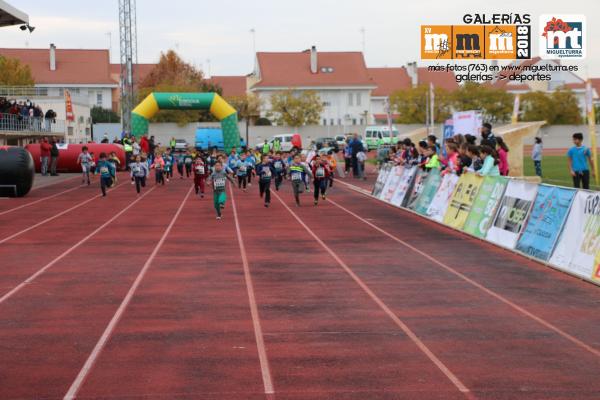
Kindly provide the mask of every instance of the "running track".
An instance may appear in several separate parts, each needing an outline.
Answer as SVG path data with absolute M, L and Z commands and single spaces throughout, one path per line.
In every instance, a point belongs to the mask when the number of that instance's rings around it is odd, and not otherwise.
M 229 195 L 223 221 L 215 221 L 211 195 L 201 200 L 192 194 L 190 181 L 173 180 L 166 187 L 148 188 L 139 198 L 124 177 L 105 199 L 98 197 L 98 186 L 78 188 L 77 181 L 66 181 L 34 191 L 29 197 L 0 202 L 0 399 L 488 399 L 597 399 L 600 392 L 600 292 L 598 288 L 503 250 L 456 233 L 337 184 L 327 201 L 314 208 L 308 194 L 303 195 L 304 207 L 296 208 L 287 185 L 274 197 L 270 209 L 263 208 L 254 185 L 246 194 L 236 189 Z

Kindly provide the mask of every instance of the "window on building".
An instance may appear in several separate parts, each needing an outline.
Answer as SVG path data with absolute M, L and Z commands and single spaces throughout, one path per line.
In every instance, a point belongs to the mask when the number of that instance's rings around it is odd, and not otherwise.
M 327 119 L 324 118 L 323 121 L 323 125 L 327 125 Z
M 361 93 L 356 93 L 356 105 L 359 106 L 361 105 Z
M 356 125 L 357 120 L 354 118 L 352 120 L 352 125 Z
M 339 117 L 338 119 L 338 123 L 337 124 L 341 126 L 342 125 L 342 121 Z
M 360 120 L 360 125 L 363 125 L 363 118 L 360 118 L 359 122 Z
M 351 92 L 352 93 L 348 93 L 348 104 L 349 106 L 353 106 L 353 93 Z
M 325 107 L 329 107 L 331 106 L 331 102 L 327 101 L 323 101 L 323 106 Z
M 334 119 L 330 119 L 330 125 L 333 125 L 331 126 L 335 125 L 335 120 Z
M 103 96 L 102 92 L 97 92 L 96 95 L 96 105 L 101 107 L 103 104 Z

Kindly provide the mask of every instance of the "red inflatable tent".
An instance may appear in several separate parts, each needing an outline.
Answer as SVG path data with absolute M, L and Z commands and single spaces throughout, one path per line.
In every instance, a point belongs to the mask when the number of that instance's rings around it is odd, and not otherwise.
M 121 168 L 124 168 L 125 164 L 125 152 L 122 146 L 118 144 L 105 144 L 89 143 L 87 144 L 58 144 L 59 154 L 57 168 L 57 172 L 81 172 L 81 168 L 77 163 L 77 159 L 84 146 L 88 146 L 89 152 L 94 153 L 94 157 L 97 162 L 99 154 L 103 152 L 108 154 L 114 151 L 121 162 Z M 29 144 L 24 147 L 30 152 L 34 160 L 36 172 L 40 172 L 41 168 L 40 153 L 40 144 Z

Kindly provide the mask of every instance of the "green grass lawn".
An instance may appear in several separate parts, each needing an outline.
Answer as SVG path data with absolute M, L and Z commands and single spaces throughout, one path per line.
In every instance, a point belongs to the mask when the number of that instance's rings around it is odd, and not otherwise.
M 564 156 L 544 156 L 542 163 L 543 182 L 545 183 L 563 186 L 572 187 L 573 185 L 571 176 L 568 171 L 567 162 L 567 158 Z M 535 176 L 535 170 L 533 162 L 529 156 L 524 156 L 524 171 L 526 176 Z M 591 178 L 591 189 L 600 190 L 600 187 L 593 185 L 593 178 Z

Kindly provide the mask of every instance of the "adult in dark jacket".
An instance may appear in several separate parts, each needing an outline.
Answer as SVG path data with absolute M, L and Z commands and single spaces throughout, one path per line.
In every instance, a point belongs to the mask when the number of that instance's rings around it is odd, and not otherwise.
M 364 147 L 362 141 L 359 139 L 358 134 L 354 134 L 354 138 L 350 141 L 349 145 L 351 149 L 351 161 L 353 170 L 353 174 L 355 178 L 360 178 L 359 173 L 357 156 L 359 152 L 364 151 Z
M 50 142 L 51 146 L 50 155 L 50 172 L 51 176 L 58 176 L 57 171 L 57 164 L 59 156 L 59 150 L 57 144 L 56 138 L 52 137 Z

